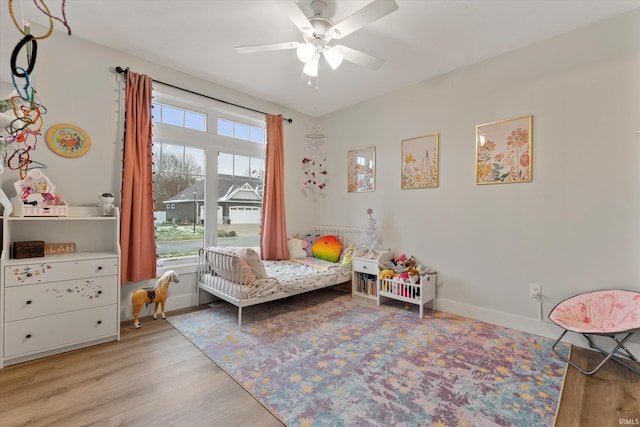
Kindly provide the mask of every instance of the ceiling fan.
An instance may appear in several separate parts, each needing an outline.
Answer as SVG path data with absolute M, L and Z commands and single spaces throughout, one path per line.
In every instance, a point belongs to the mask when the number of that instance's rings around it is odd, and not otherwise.
M 322 55 L 333 70 L 337 69 L 344 60 L 376 70 L 386 61 L 360 51 L 341 45 L 329 45 L 330 41 L 340 39 L 385 16 L 398 9 L 398 5 L 392 0 L 375 0 L 338 23 L 335 23 L 323 16 L 327 6 L 324 0 L 312 0 L 310 4 L 313 11 L 313 16 L 307 17 L 294 0 L 275 0 L 302 33 L 303 42 L 294 41 L 279 43 L 240 46 L 236 47 L 236 51 L 243 54 L 277 50 L 296 49 L 298 58 L 305 64 L 302 72 L 311 77 L 317 77 L 318 71 L 319 59 Z

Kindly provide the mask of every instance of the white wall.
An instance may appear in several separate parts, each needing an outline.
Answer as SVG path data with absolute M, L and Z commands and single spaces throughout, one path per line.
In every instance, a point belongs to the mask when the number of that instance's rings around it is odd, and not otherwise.
M 637 193 L 640 180 L 640 57 L 640 10 L 629 13 L 401 90 L 320 118 L 331 144 L 332 173 L 338 184 L 331 188 L 326 202 L 318 205 L 318 217 L 344 221 L 352 225 L 365 225 L 367 208 L 371 207 L 383 233 L 382 247 L 410 254 L 439 272 L 438 304 L 441 309 L 544 334 L 555 334 L 555 329 L 539 321 L 539 305 L 527 296 L 530 283 L 542 284 L 544 319 L 556 303 L 576 293 L 603 288 L 622 288 L 640 290 L 640 198 Z M 475 184 L 475 126 L 479 124 L 533 114 L 533 182 L 480 186 Z M 440 132 L 440 184 L 438 189 L 400 190 L 400 140 Z M 376 145 L 377 163 L 376 192 L 356 194 L 346 192 L 347 150 Z

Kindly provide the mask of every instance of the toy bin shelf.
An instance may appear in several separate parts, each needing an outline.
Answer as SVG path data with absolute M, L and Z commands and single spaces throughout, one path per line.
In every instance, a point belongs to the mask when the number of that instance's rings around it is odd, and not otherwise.
M 384 298 L 388 298 L 402 301 L 406 303 L 417 304 L 419 307 L 419 317 L 423 318 L 423 308 L 426 303 L 431 302 L 431 309 L 436 310 L 436 296 L 437 272 L 429 272 L 419 278 L 415 284 L 396 279 L 385 278 L 379 280 L 379 284 L 377 305 L 380 305 Z
M 392 259 L 393 255 L 391 251 L 379 250 L 371 252 L 360 248 L 355 250 L 353 257 L 352 290 L 352 296 L 358 296 L 367 298 L 373 300 L 378 300 L 379 274 L 380 270 L 379 265 Z

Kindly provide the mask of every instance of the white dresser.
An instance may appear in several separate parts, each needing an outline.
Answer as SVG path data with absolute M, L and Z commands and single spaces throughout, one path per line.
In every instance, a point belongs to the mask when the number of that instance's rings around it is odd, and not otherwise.
M 116 208 L 112 217 L 99 216 L 98 208 L 70 208 L 68 217 L 3 217 L 3 242 L 1 262 L 2 275 L 0 279 L 0 367 L 108 341 L 119 340 L 120 287 L 119 212 Z M 10 259 L 10 245 L 15 241 L 42 240 L 48 243 L 75 243 L 77 252 L 50 255 L 34 258 Z

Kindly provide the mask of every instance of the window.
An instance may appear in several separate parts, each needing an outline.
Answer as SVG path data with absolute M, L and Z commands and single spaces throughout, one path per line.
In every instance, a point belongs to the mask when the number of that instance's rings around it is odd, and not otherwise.
M 154 92 L 154 117 L 153 148 L 154 194 L 156 214 L 156 241 L 158 250 L 159 266 L 194 262 L 199 249 L 205 245 L 236 246 L 249 246 L 258 249 L 265 159 L 266 132 L 263 115 L 247 116 L 240 109 L 227 117 L 229 107 L 225 107 L 225 111 L 216 110 L 216 103 L 187 93 L 174 94 Z
M 169 105 L 158 103 L 153 103 L 153 121 L 175 126 L 206 132 L 206 114 L 199 113 L 178 108 Z
M 159 258 L 169 258 L 183 256 L 194 255 L 203 244 L 203 226 L 199 213 L 199 207 L 203 202 L 202 197 L 205 177 L 204 173 L 205 159 L 204 150 L 182 145 L 172 144 L 154 140 L 153 148 L 154 162 L 154 194 L 155 204 L 154 208 L 157 213 L 165 207 L 170 207 L 163 215 L 156 214 L 156 239 L 157 251 Z
M 263 128 L 259 128 L 241 123 L 223 119 L 218 117 L 217 123 L 218 135 L 222 135 L 263 144 L 266 144 L 266 130 Z

